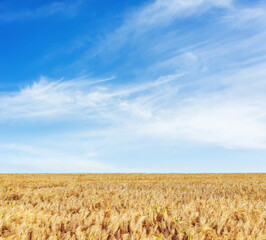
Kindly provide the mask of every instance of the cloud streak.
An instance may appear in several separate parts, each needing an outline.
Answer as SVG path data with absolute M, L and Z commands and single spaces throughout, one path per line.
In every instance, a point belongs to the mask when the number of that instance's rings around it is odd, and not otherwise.
M 91 153 L 83 154 L 73 154 L 47 148 L 42 148 L 19 144 L 0 144 L 0 149 L 5 153 L 4 155 L 11 165 L 22 168 L 34 169 L 34 173 L 36 170 L 41 173 L 50 172 L 55 172 L 59 173 L 64 172 L 73 172 L 71 173 L 80 172 L 114 172 L 118 169 L 109 164 L 103 163 L 97 160 L 95 154 Z M 15 150 L 16 155 L 12 154 Z
M 162 0 L 157 0 L 152 3 L 140 8 L 136 11 L 128 13 L 125 18 L 124 23 L 113 32 L 107 35 L 107 39 L 103 40 L 97 50 L 95 50 L 94 54 L 99 54 L 103 51 L 109 50 L 113 51 L 118 49 L 124 46 L 124 44 L 130 40 L 131 42 L 136 41 L 138 42 L 146 34 L 155 29 L 162 29 L 176 20 L 180 18 L 184 18 L 195 15 L 200 15 L 205 12 L 211 8 L 228 8 L 232 5 L 232 0 L 219 1 L 211 0 L 170 0 L 166 1 Z
M 10 93 L 0 97 L 0 110 L 2 123 L 11 119 L 18 121 L 25 120 L 30 121 L 38 119 L 42 121 L 51 118 L 60 121 L 89 121 L 97 124 L 106 123 L 106 133 L 114 134 L 121 128 L 127 136 L 143 139 L 147 138 L 168 139 L 172 141 L 187 140 L 218 145 L 229 148 L 266 148 L 266 100 L 265 96 L 266 64 L 249 67 L 218 79 L 221 86 L 215 85 L 216 89 L 204 89 L 205 84 L 196 86 L 194 90 L 186 93 L 187 84 L 181 82 L 183 76 L 175 75 L 166 76 L 155 81 L 136 86 L 118 88 L 104 82 L 100 85 L 96 82 L 85 80 L 79 81 L 49 81 L 44 78 L 30 86 L 26 87 L 15 93 Z M 256 78 L 256 83 L 251 79 Z M 236 83 L 241 82 L 241 87 Z
M 111 66 L 99 66 L 100 75 L 117 77 L 91 79 L 87 77 L 67 80 L 63 79 L 56 80 L 43 77 L 34 82 L 15 91 L 0 92 L 0 129 L 13 124 L 28 127 L 35 124 L 46 130 L 50 128 L 50 133 L 42 133 L 32 141 L 26 139 L 16 141 L 7 141 L 0 146 L 4 151 L 7 158 L 16 165 L 33 166 L 41 171 L 50 171 L 50 165 L 55 164 L 55 171 L 60 171 L 60 165 L 66 165 L 61 171 L 114 171 L 118 170 L 135 171 L 120 166 L 113 160 L 112 164 L 101 160 L 110 157 L 116 151 L 120 153 L 130 148 L 143 149 L 144 144 L 150 144 L 156 147 L 163 145 L 179 146 L 183 143 L 215 147 L 224 149 L 266 151 L 266 53 L 264 20 L 265 6 L 240 6 L 235 1 L 193 0 L 171 0 L 167 1 L 157 0 L 126 14 L 123 23 L 113 31 L 108 32 L 102 40 L 96 43 L 87 51 L 79 61 L 90 63 L 97 69 L 92 59 L 99 57 L 101 63 Z M 62 10 L 56 10 L 53 14 Z
M 107 87 L 98 85 L 97 84 L 109 81 L 114 78 L 98 80 L 83 80 L 85 79 L 66 81 L 50 81 L 43 77 L 37 82 L 35 82 L 30 86 L 23 88 L 19 91 L 11 94 L 3 94 L 0 98 L 0 108 L 1 116 L 0 120 L 5 121 L 5 119 L 26 119 L 52 117 L 61 117 L 65 115 L 69 115 L 89 118 L 93 115 L 95 118 L 95 112 L 99 114 L 103 110 L 110 107 L 123 99 L 134 94 L 138 94 L 142 92 L 147 91 L 174 80 L 181 76 L 180 74 L 161 77 L 156 81 L 136 86 L 126 87 L 119 89 L 108 89 Z
M 10 11 L 0 12 L 0 21 L 10 22 L 13 21 L 20 20 L 35 19 L 47 17 L 57 14 L 62 14 L 70 16 L 74 16 L 82 2 L 83 1 L 76 1 L 75 3 L 55 2 L 33 9 L 29 9 L 23 8 L 25 9 L 19 9 L 15 11 Z

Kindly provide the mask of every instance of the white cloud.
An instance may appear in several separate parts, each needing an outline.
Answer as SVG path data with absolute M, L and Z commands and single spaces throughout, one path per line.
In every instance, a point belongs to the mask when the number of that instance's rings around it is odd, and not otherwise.
M 266 118 L 265 114 L 266 68 L 264 58 L 265 44 L 262 44 L 266 32 L 260 29 L 250 36 L 243 38 L 238 36 L 234 38 L 228 37 L 219 41 L 209 42 L 202 44 L 194 44 L 171 49 L 178 52 L 149 67 L 165 67 L 169 65 L 175 66 L 185 64 L 185 72 L 191 71 L 195 74 L 224 62 L 223 70 L 210 72 L 203 77 L 194 75 L 192 80 L 186 75 L 174 74 L 161 77 L 154 81 L 133 86 L 112 86 L 112 82 L 104 83 L 112 79 L 95 80 L 83 79 L 75 79 L 71 81 L 54 81 L 43 78 L 39 81 L 17 92 L 7 93 L 0 97 L 0 122 L 4 123 L 10 120 L 25 121 L 53 119 L 57 121 L 87 121 L 102 126 L 101 132 L 93 128 L 81 129 L 90 139 L 92 131 L 101 138 L 104 134 L 109 136 L 120 135 L 143 139 L 143 138 L 168 139 L 172 141 L 187 140 L 215 144 L 232 148 L 266 148 Z M 127 35 L 131 31 L 143 31 L 143 26 L 154 28 L 156 24 L 160 25 L 182 16 L 194 13 L 200 13 L 211 7 L 228 7 L 233 11 L 232 1 L 214 1 L 210 0 L 182 1 L 164 1 L 158 0 L 131 14 L 117 31 L 111 35 L 111 39 Z M 251 12 L 255 11 L 255 18 L 263 16 L 260 9 L 245 10 L 244 19 L 250 19 Z M 118 136 L 116 141 L 122 141 Z M 237 61 L 229 59 L 235 57 Z M 237 57 L 243 54 L 242 59 Z M 258 56 L 259 51 L 263 56 Z
M 39 82 L 35 82 L 30 86 L 23 88 L 18 92 L 7 94 L 0 96 L 0 114 L 1 112 L 0 122 L 6 119 L 26 119 L 52 117 L 58 117 L 68 115 L 79 117 L 95 118 L 95 113 L 99 113 L 107 107 L 109 107 L 115 104 L 122 98 L 157 87 L 165 83 L 172 81 L 181 76 L 180 74 L 179 74 L 162 77 L 156 81 L 128 88 L 114 89 L 110 89 L 98 86 L 99 83 L 111 80 L 112 78 L 94 81 L 85 79 L 68 81 L 50 81 L 42 77 Z
M 55 150 L 48 148 L 42 148 L 36 147 L 32 145 L 26 145 L 13 143 L 11 144 L 0 144 L 0 148 L 2 152 L 1 156 L 6 158 L 1 161 L 8 161 L 10 164 L 23 169 L 34 169 L 34 172 L 58 172 L 56 173 L 65 172 L 113 172 L 118 170 L 118 168 L 114 168 L 112 165 L 98 161 L 96 153 L 78 154 L 71 154 L 70 152 Z
M 220 95 L 217 99 L 197 99 L 177 110 L 174 116 L 169 120 L 162 119 L 142 125 L 140 124 L 138 128 L 140 134 L 147 135 L 157 138 L 163 137 L 166 141 L 181 140 L 191 140 L 206 143 L 218 145 L 231 148 L 266 148 L 266 129 L 265 118 L 260 117 L 261 111 L 265 111 L 266 107 L 262 108 L 257 108 L 255 106 L 232 101 L 226 102 Z
M 125 16 L 124 20 L 120 27 L 116 28 L 113 32 L 109 33 L 105 39 L 99 43 L 99 46 L 94 48 L 90 53 L 89 51 L 89 57 L 92 57 L 103 52 L 108 51 L 113 52 L 120 48 L 124 46 L 126 42 L 138 42 L 142 43 L 145 38 L 145 33 L 149 33 L 150 30 L 154 30 L 158 28 L 162 28 L 172 23 L 178 19 L 201 14 L 205 12 L 211 8 L 229 8 L 234 0 L 167 0 L 169 1 L 161 0 L 156 0 L 133 11 L 129 12 Z M 87 57 L 88 52 L 85 57 Z
M 266 13 L 265 6 L 258 6 L 249 8 L 243 7 L 239 7 L 233 8 L 223 17 L 223 21 L 226 23 L 230 24 L 231 27 L 240 28 L 247 28 L 251 27 L 255 24 L 259 27 L 265 27 Z
M 115 88 L 110 85 L 90 85 L 92 81 L 81 81 L 51 81 L 43 80 L 23 89 L 19 92 L 0 97 L 0 108 L 2 123 L 11 119 L 19 121 L 24 120 L 30 121 L 36 119 L 54 118 L 59 121 L 90 121 L 98 124 L 107 123 L 97 134 L 97 129 L 88 128 L 81 131 L 88 132 L 92 131 L 100 136 L 102 131 L 110 137 L 117 134 L 125 138 L 130 137 L 143 139 L 148 138 L 169 140 L 169 142 L 187 140 L 218 145 L 231 148 L 266 148 L 266 98 L 264 93 L 266 89 L 266 68 L 265 63 L 236 71 L 234 74 L 216 75 L 216 85 L 206 89 L 206 84 L 213 80 L 201 81 L 201 86 L 197 83 L 194 90 L 185 93 L 186 83 L 178 81 L 179 75 L 167 76 L 156 81 L 137 86 Z M 90 133 L 86 136 L 90 139 Z
M 207 10 L 212 7 L 227 7 L 231 6 L 232 0 L 226 0 L 222 1 L 218 0 L 171 0 L 167 1 L 161 0 L 157 0 L 152 4 L 148 5 L 139 11 L 137 13 L 133 18 L 133 23 L 144 26 L 166 23 L 171 21 L 178 17 L 183 16 L 188 16 L 194 14 L 199 14 Z
M 108 36 L 100 46 L 101 50 L 110 45 L 114 53 L 125 41 L 130 40 L 138 44 L 145 40 L 150 46 L 149 38 L 142 38 L 141 33 L 167 25 L 179 18 L 200 14 L 213 7 L 227 7 L 231 12 L 217 24 L 217 29 L 211 33 L 213 39 L 205 38 L 200 42 L 190 40 L 201 35 L 201 30 L 180 36 L 175 29 L 163 38 L 158 36 L 158 44 L 150 47 L 150 51 L 157 51 L 158 61 L 152 62 L 138 77 L 138 82 L 144 79 L 150 69 L 156 69 L 158 78 L 152 81 L 135 84 L 121 84 L 128 79 L 120 79 L 120 84 L 111 82 L 113 78 L 96 80 L 85 78 L 67 81 L 62 79 L 57 81 L 44 78 L 18 91 L 0 93 L 0 127 L 8 125 L 9 122 L 22 124 L 34 122 L 43 123 L 56 121 L 60 123 L 70 123 L 61 136 L 49 136 L 30 145 L 12 144 L 2 145 L 2 149 L 14 150 L 13 154 L 5 156 L 15 165 L 33 166 L 41 171 L 74 171 L 119 171 L 117 166 L 107 164 L 100 161 L 102 152 L 125 147 L 127 141 L 139 144 L 147 142 L 170 144 L 187 141 L 230 148 L 249 149 L 266 149 L 266 65 L 265 30 L 261 27 L 264 10 L 258 8 L 241 10 L 244 15 L 238 14 L 231 1 L 194 0 L 166 1 L 158 0 L 128 15 L 122 26 Z M 239 26 L 249 23 L 252 33 L 234 32 L 227 29 L 220 35 L 216 32 L 229 26 L 223 25 L 225 21 L 231 25 L 234 21 Z M 170 75 L 163 74 L 160 70 L 169 68 Z M 177 37 L 183 38 L 181 42 L 176 41 Z
M 14 11 L 10 11 L 6 10 L 5 12 L 0 12 L 0 21 L 4 21 L 8 22 L 17 20 L 34 19 L 39 18 L 46 17 L 60 13 L 71 16 L 74 16 L 77 11 L 78 7 L 81 5 L 82 1 L 80 0 L 78 1 L 72 2 L 66 3 L 68 2 L 55 2 L 33 9 L 29 9 L 23 8 L 25 9 L 19 9 Z

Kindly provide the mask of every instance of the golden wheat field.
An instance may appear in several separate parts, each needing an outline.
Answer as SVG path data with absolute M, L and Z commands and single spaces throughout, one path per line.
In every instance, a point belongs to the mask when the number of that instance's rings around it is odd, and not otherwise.
M 86 239 L 90 240 L 97 239 L 247 239 L 265 239 L 265 228 L 266 214 L 265 210 L 266 192 L 265 188 L 266 174 L 259 174 L 4 174 L 0 175 L 0 239 Z

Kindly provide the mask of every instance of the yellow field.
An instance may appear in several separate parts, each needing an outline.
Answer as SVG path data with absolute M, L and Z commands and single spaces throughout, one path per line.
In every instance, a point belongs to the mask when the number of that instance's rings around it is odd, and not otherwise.
M 265 188 L 266 174 L 1 174 L 0 179 L 0 239 L 112 239 L 262 239 L 266 239 L 265 225 L 266 221 L 266 192 Z

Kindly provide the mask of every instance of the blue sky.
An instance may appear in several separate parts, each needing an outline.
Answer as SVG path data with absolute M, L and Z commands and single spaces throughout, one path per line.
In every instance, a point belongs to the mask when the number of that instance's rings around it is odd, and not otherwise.
M 266 7 L 265 1 L 253 0 L 184 0 L 112 1 L 96 0 L 64 1 L 11 1 L 0 2 L 0 167 L 0 172 L 262 172 L 266 170 Z

